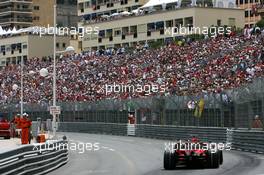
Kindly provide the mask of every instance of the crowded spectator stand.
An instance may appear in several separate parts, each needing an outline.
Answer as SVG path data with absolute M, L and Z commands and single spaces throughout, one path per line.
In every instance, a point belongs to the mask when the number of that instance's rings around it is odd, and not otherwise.
M 172 42 L 158 49 L 150 49 L 148 45 L 135 49 L 133 53 L 126 53 L 125 47 L 116 50 L 110 49 L 98 51 L 85 52 L 81 54 L 68 55 L 60 58 L 57 63 L 57 96 L 59 102 L 86 101 L 97 101 L 107 99 L 120 99 L 143 98 L 151 96 L 188 95 L 194 95 L 220 93 L 225 90 L 236 88 L 251 83 L 253 79 L 263 76 L 264 71 L 264 61 L 263 38 L 262 34 L 252 35 L 239 35 L 233 34 L 230 36 L 219 36 L 202 40 L 187 42 L 183 40 L 181 46 Z M 33 72 L 37 72 L 41 69 L 46 68 L 52 73 L 52 63 L 50 58 L 32 58 L 26 61 L 23 71 L 29 73 L 24 76 L 24 101 L 27 103 L 48 104 L 52 98 L 52 77 L 43 77 Z M 20 85 L 20 65 L 9 64 L 0 70 L 0 83 L 1 81 L 0 100 L 0 104 L 19 104 L 20 96 L 20 89 L 12 87 Z M 114 83 L 122 85 L 150 85 L 154 84 L 158 86 L 164 85 L 166 88 L 166 92 L 151 92 L 149 95 L 144 92 L 137 92 L 105 93 L 101 88 Z

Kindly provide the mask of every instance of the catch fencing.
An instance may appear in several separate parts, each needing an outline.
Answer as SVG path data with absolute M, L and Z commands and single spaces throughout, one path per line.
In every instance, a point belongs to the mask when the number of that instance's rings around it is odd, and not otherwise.
M 160 125 L 183 126 L 214 127 L 243 128 L 250 128 L 254 127 L 255 118 L 259 115 L 259 119 L 257 119 L 263 123 L 258 127 L 263 127 L 264 115 L 264 78 L 258 78 L 246 86 L 218 93 L 206 93 L 194 96 L 179 96 L 173 95 L 165 96 L 155 96 L 146 98 L 132 99 L 126 100 L 110 99 L 93 102 L 70 102 L 58 103 L 62 110 L 59 120 L 62 122 L 96 122 L 113 123 L 126 124 L 128 120 L 128 115 L 133 114 L 136 118 L 136 123 L 139 124 Z M 24 104 L 25 112 L 28 112 L 33 121 L 40 117 L 43 120 L 50 119 L 53 117 L 49 114 L 48 107 L 50 106 L 48 102 L 42 102 L 39 104 Z M 0 105 L 0 111 L 10 118 L 13 118 L 15 114 L 19 113 L 20 109 L 19 102 L 15 105 L 11 104 L 7 105 Z M 191 102 L 199 102 L 203 97 L 205 104 L 201 117 L 194 117 L 195 109 L 188 108 L 187 104 Z

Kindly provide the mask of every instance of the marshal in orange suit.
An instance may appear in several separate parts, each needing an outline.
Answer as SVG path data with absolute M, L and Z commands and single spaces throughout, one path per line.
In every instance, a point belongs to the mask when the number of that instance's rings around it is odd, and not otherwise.
M 26 114 L 22 116 L 24 117 L 20 119 L 20 126 L 22 130 L 22 134 L 21 141 L 22 144 L 28 144 L 29 142 L 29 135 L 30 129 L 32 122 L 28 119 L 28 115 Z

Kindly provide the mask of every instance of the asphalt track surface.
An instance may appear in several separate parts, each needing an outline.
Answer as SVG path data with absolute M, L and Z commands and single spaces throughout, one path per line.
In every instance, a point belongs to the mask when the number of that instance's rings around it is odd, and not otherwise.
M 165 148 L 164 144 L 167 141 L 132 137 L 88 134 L 78 133 L 64 133 L 72 143 L 99 143 L 99 151 L 91 150 L 87 150 L 91 148 L 89 147 L 84 153 L 80 153 L 82 149 L 77 149 L 69 152 L 69 162 L 65 165 L 54 171 L 49 173 L 49 175 L 264 175 L 264 155 L 234 151 L 224 151 L 224 164 L 217 169 L 212 169 L 194 168 L 190 169 L 183 167 L 179 167 L 174 170 L 167 171 L 163 169 L 163 152 Z

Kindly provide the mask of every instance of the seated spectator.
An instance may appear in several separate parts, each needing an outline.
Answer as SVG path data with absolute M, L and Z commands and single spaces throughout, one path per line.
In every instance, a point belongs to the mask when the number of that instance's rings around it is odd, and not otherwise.
M 225 90 L 239 87 L 252 82 L 256 78 L 264 76 L 263 48 L 263 37 L 253 35 L 249 38 L 242 35 L 235 35 L 233 36 L 220 36 L 208 39 L 179 44 L 171 42 L 167 45 L 156 49 L 144 49 L 144 45 L 138 44 L 133 53 L 127 53 L 126 49 L 122 48 L 117 51 L 110 49 L 87 52 L 81 54 L 67 55 L 57 61 L 57 96 L 59 102 L 86 101 L 97 101 L 107 99 L 116 99 L 143 98 L 151 96 L 181 95 L 191 95 L 210 94 L 215 93 L 219 94 Z M 52 99 L 52 75 L 44 78 L 38 74 L 39 70 L 46 67 L 52 73 L 52 58 L 48 57 L 43 59 L 37 58 L 32 58 L 25 62 L 24 71 L 24 103 L 36 103 L 46 106 Z M 13 88 L 13 84 L 19 86 L 20 82 L 20 65 L 9 64 L 0 71 L 0 104 L 19 104 L 20 98 L 20 92 L 19 88 Z M 106 93 L 100 89 L 106 85 L 114 84 L 136 86 L 152 85 L 165 86 L 165 92 L 160 91 L 147 93 L 145 92 L 133 92 L 125 91 L 118 93 Z

